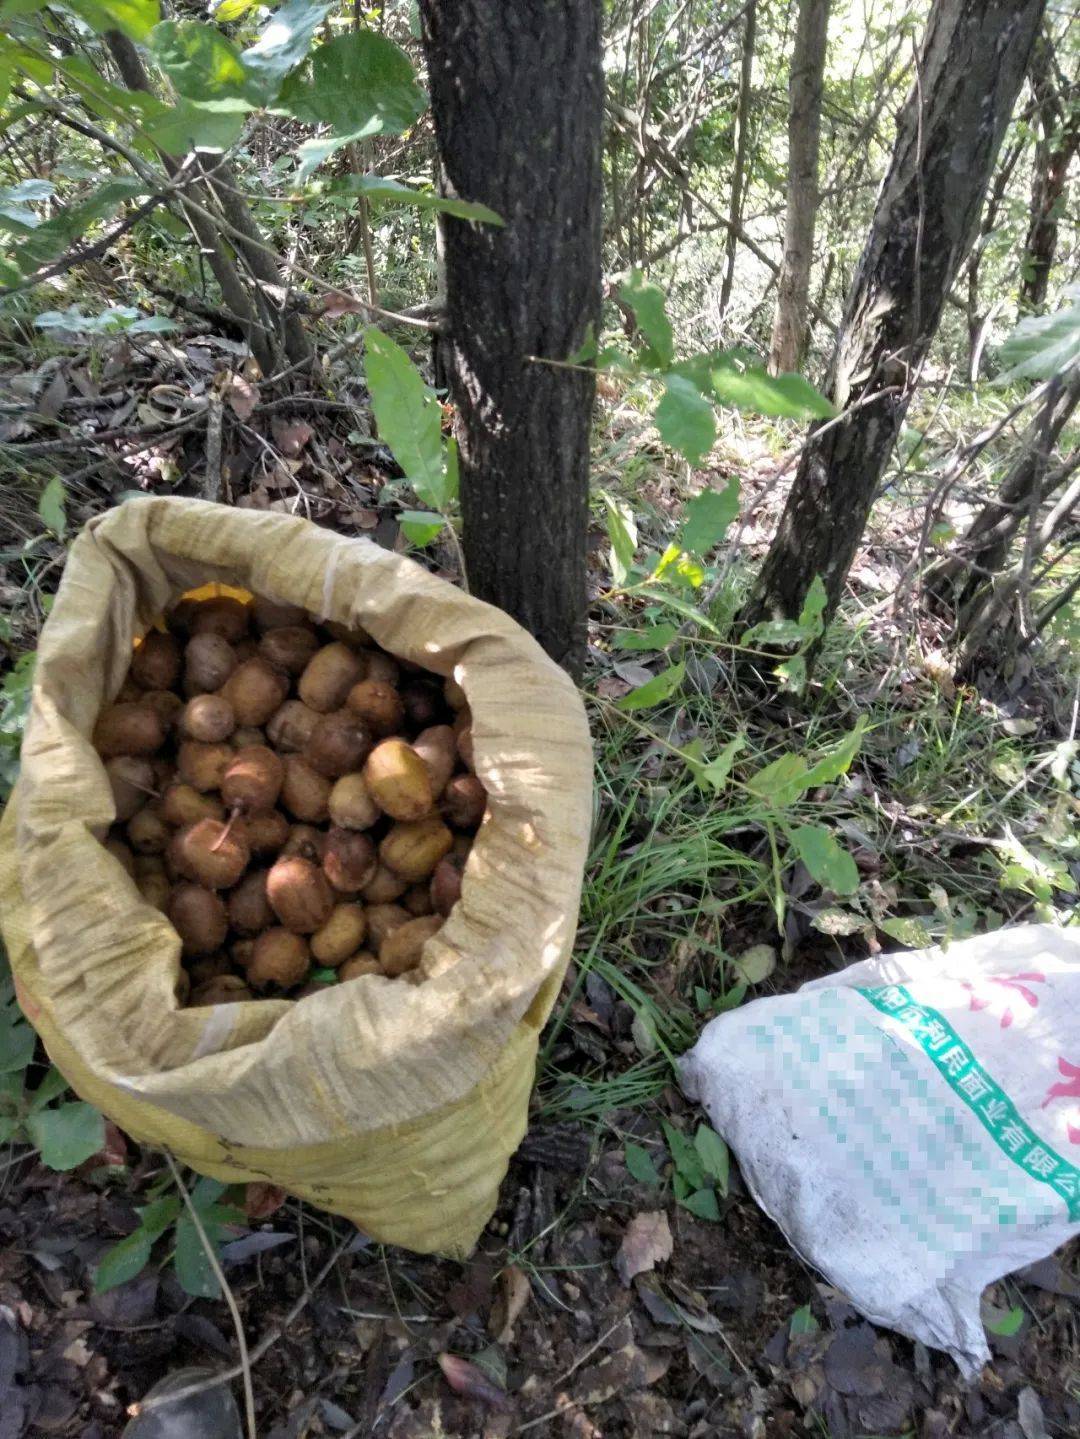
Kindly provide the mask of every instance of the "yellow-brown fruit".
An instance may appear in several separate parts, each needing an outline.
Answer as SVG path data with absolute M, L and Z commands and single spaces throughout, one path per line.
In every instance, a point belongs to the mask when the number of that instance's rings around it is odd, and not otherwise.
M 200 1007 L 238 1002 L 253 999 L 253 992 L 240 976 L 232 974 L 224 974 L 192 989 L 189 1001 L 189 1007 Z
M 378 866 L 378 862 L 374 843 L 366 834 L 338 827 L 332 827 L 327 834 L 322 853 L 322 868 L 333 888 L 341 893 L 354 894 L 372 879 Z
M 242 938 L 234 940 L 230 946 L 229 954 L 234 965 L 245 970 L 250 963 L 253 955 L 255 942 L 253 938 Z
M 155 791 L 153 766 L 145 757 L 125 756 L 115 757 L 106 761 L 105 768 L 112 791 L 116 820 L 122 822 L 127 821 L 144 806 Z
M 190 696 L 219 690 L 236 668 L 239 661 L 235 651 L 227 640 L 216 634 L 202 634 L 189 641 L 184 653 L 184 693 Z
M 441 691 L 428 681 L 416 680 L 404 686 L 400 692 L 408 726 L 414 730 L 430 727 L 437 723 L 442 710 Z
M 170 842 L 171 832 L 156 803 L 137 812 L 127 823 L 126 832 L 128 843 L 135 852 L 146 855 L 162 854 Z
M 382 974 L 381 966 L 373 954 L 367 951 L 360 951 L 342 963 L 337 972 L 339 982 L 344 982 L 362 977 L 369 974 Z
M 357 772 L 344 775 L 333 784 L 328 801 L 329 816 L 334 825 L 355 830 L 365 830 L 376 824 L 382 813 L 368 791 L 362 774 Z
M 463 708 L 458 714 L 453 726 L 456 737 L 458 752 L 462 762 L 468 770 L 473 771 L 475 767 L 474 745 L 473 741 L 471 713 L 468 708 Z
M 202 793 L 219 788 L 225 771 L 234 758 L 234 750 L 226 743 L 207 744 L 196 741 L 183 741 L 178 749 L 178 774 L 182 781 Z
M 398 820 L 415 820 L 431 811 L 434 801 L 431 781 L 425 760 L 407 743 L 398 737 L 381 741 L 370 753 L 362 773 L 370 794 L 385 813 Z
M 412 886 L 406 891 L 401 901 L 402 906 L 414 917 L 429 915 L 433 912 L 434 907 L 431 897 L 430 884 L 421 883 Z
M 267 897 L 267 871 L 260 870 L 246 874 L 229 896 L 227 907 L 229 922 L 232 928 L 243 935 L 255 935 L 275 924 L 275 917 Z
M 135 859 L 130 847 L 117 837 L 110 837 L 104 841 L 104 847 L 122 866 L 130 876 L 135 877 Z
M 287 842 L 290 832 L 289 820 L 278 810 L 274 809 L 246 814 L 237 818 L 236 826 L 253 855 L 276 854 Z
M 380 862 L 373 877 L 362 889 L 361 894 L 367 904 L 376 905 L 392 903 L 401 897 L 408 887 L 408 882 Z
M 416 883 L 430 876 L 437 864 L 453 846 L 453 835 L 437 815 L 414 821 L 395 824 L 379 845 L 379 857 L 384 864 L 410 883 Z
M 368 931 L 368 942 L 372 949 L 379 951 L 387 936 L 399 927 L 409 923 L 413 917 L 399 905 L 389 904 L 369 905 L 366 911 Z
M 357 952 L 365 937 L 367 930 L 367 923 L 364 908 L 358 904 L 344 903 L 335 906 L 326 922 L 312 934 L 310 944 L 312 957 L 319 964 L 333 967 L 341 963 Z
M 371 650 L 366 652 L 364 662 L 364 678 L 375 681 L 386 683 L 396 687 L 400 680 L 400 668 L 396 661 L 388 654 L 380 650 Z
M 373 735 L 384 738 L 401 729 L 405 716 L 404 706 L 396 689 L 386 682 L 368 678 L 359 681 L 349 691 L 346 702 L 348 708 L 363 721 Z
M 269 663 L 293 676 L 300 675 L 320 647 L 318 638 L 314 630 L 308 625 L 295 625 L 272 629 L 263 634 L 258 646 L 259 652 Z
M 270 599 L 256 596 L 253 602 L 253 614 L 256 628 L 262 633 L 268 630 L 305 624 L 308 618 L 307 614 L 301 607 Z
M 109 706 L 102 710 L 94 727 L 92 743 L 103 760 L 124 755 L 144 756 L 154 753 L 165 740 L 165 729 L 155 710 L 140 703 L 121 703 Z
M 266 735 L 271 745 L 280 752 L 299 752 L 304 749 L 320 716 L 299 700 L 289 699 L 277 710 L 266 725 Z
M 252 746 L 238 751 L 224 773 L 221 784 L 221 796 L 227 806 L 251 812 L 272 810 L 280 794 L 284 777 L 284 764 L 277 754 L 266 746 Z
M 166 874 L 166 867 L 164 857 L 158 853 L 149 855 L 134 855 L 134 873 L 137 880 L 152 874 Z
M 271 906 L 283 927 L 296 933 L 309 934 L 320 928 L 329 917 L 335 903 L 335 897 L 328 881 L 321 869 L 311 861 L 297 856 L 290 856 L 280 859 L 271 867 L 267 879 L 267 895 Z
M 249 863 L 250 851 L 235 830 L 218 820 L 204 819 L 178 832 L 169 845 L 169 859 L 178 873 L 209 889 L 228 888 L 237 883 Z
M 163 912 L 167 910 L 172 891 L 172 887 L 165 872 L 163 870 L 136 876 L 136 885 L 144 901 Z
M 467 697 L 463 688 L 454 678 L 450 677 L 445 681 L 443 689 L 444 698 L 448 706 L 455 711 L 465 708 L 468 703 Z
M 360 677 L 362 664 L 355 653 L 343 643 L 334 642 L 317 651 L 301 674 L 297 688 L 300 699 L 310 708 L 322 714 L 338 709 L 343 705 L 350 690 Z
M 191 616 L 190 631 L 193 636 L 211 634 L 219 636 L 232 643 L 247 635 L 250 615 L 249 606 L 230 596 L 218 596 L 197 602 Z
M 318 773 L 332 780 L 357 769 L 371 751 L 371 738 L 366 725 L 347 708 L 322 716 L 314 727 L 303 752 L 304 761 Z
M 267 744 L 267 736 L 263 729 L 253 726 L 244 726 L 236 729 L 230 737 L 229 741 L 234 750 L 238 750 L 255 746 L 262 746 Z
M 310 824 L 297 824 L 290 828 L 286 841 L 281 848 L 281 858 L 293 855 L 309 860 L 316 864 L 320 864 L 325 842 L 326 834 Z
M 171 785 L 165 790 L 161 803 L 161 815 L 170 826 L 177 828 L 193 824 L 202 819 L 224 819 L 224 807 L 217 798 L 210 794 L 202 793 L 189 784 L 179 782 Z
M 299 934 L 284 928 L 270 928 L 255 940 L 251 961 L 246 967 L 246 980 L 256 990 L 287 990 L 303 982 L 310 967 L 310 954 L 307 941 Z
M 455 769 L 458 759 L 455 733 L 449 725 L 436 725 L 423 730 L 412 743 L 412 747 L 420 756 L 426 765 L 431 783 L 433 797 L 437 800 L 442 794 Z
M 288 696 L 289 678 L 259 655 L 240 663 L 221 688 L 220 693 L 232 706 L 238 726 L 261 726 L 267 723 Z
M 473 830 L 480 824 L 486 810 L 487 794 L 481 782 L 472 774 L 459 775 L 451 778 L 442 797 L 441 810 L 448 823 L 458 829 Z
M 405 924 L 394 928 L 383 940 L 379 947 L 378 957 L 384 973 L 389 977 L 395 977 L 415 968 L 420 962 L 424 944 L 441 928 L 443 921 L 442 916 L 430 915 L 410 920 Z
M 144 637 L 139 647 L 134 651 L 130 668 L 131 677 L 146 690 L 169 690 L 178 682 L 181 666 L 181 650 L 173 635 L 150 629 Z
M 296 819 L 310 823 L 320 823 L 328 818 L 328 804 L 331 785 L 330 781 L 317 773 L 298 756 L 289 754 L 284 759 L 284 775 L 281 793 L 281 803 Z
M 179 695 L 170 690 L 148 690 L 141 695 L 139 703 L 154 710 L 158 717 L 167 736 L 173 730 L 183 707 L 183 701 Z
M 188 955 L 204 955 L 220 948 L 224 941 L 228 928 L 228 920 L 225 906 L 220 897 L 209 890 L 194 883 L 179 884 L 173 891 L 168 901 L 167 916 L 180 937 L 184 953 Z
M 358 648 L 371 644 L 371 637 L 365 628 L 357 624 L 350 625 L 335 621 L 327 621 L 324 626 L 325 630 L 331 635 L 333 639 L 354 647 Z
M 222 950 L 203 956 L 193 957 L 185 966 L 190 974 L 193 986 L 197 987 L 213 979 L 229 973 L 231 968 L 230 956 Z
M 236 719 L 230 703 L 222 695 L 203 693 L 192 698 L 184 705 L 180 715 L 179 726 L 180 732 L 185 738 L 202 743 L 219 743 L 227 740 L 236 728 Z
M 441 859 L 433 872 L 430 884 L 430 897 L 434 910 L 444 917 L 448 916 L 451 910 L 460 898 L 463 866 L 464 862 L 459 860 L 452 853 Z

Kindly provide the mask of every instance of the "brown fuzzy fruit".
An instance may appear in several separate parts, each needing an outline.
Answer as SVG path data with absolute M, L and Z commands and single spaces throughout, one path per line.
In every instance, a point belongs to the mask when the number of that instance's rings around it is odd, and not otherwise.
M 312 657 L 300 677 L 297 688 L 300 699 L 312 709 L 320 713 L 328 713 L 341 707 L 352 687 L 361 678 L 361 661 L 347 645 L 336 642 L 325 646 Z
M 134 652 L 130 668 L 131 677 L 146 690 L 170 690 L 179 678 L 181 666 L 181 654 L 179 645 L 173 635 L 150 629 L 143 638 L 142 642 Z
M 467 697 L 463 688 L 452 676 L 445 681 L 443 689 L 444 698 L 448 706 L 455 711 L 463 709 L 468 703 Z
M 379 856 L 382 862 L 410 883 L 415 883 L 428 877 L 453 844 L 453 835 L 438 816 L 428 816 L 420 820 L 395 824 L 379 845 Z
M 246 814 L 237 818 L 236 827 L 253 855 L 276 854 L 288 840 L 290 832 L 289 820 L 278 810 L 274 809 Z
M 463 864 L 451 853 L 439 861 L 433 872 L 430 883 L 430 898 L 435 911 L 445 917 L 449 915 L 450 911 L 460 898 L 462 880 Z
M 385 813 L 398 820 L 415 820 L 431 811 L 434 800 L 428 768 L 419 754 L 401 738 L 391 738 L 383 741 L 374 748 L 368 758 L 363 773 L 368 790 L 378 805 Z
M 436 725 L 423 730 L 413 742 L 413 747 L 423 760 L 427 768 L 434 798 L 438 799 L 443 792 L 457 764 L 456 736 L 449 725 Z
M 240 836 L 219 820 L 204 819 L 178 832 L 169 845 L 169 859 L 179 874 L 210 889 L 228 888 L 237 883 L 249 863 L 250 852 Z
M 358 624 L 346 624 L 335 621 L 327 621 L 324 627 L 334 640 L 359 648 L 371 644 L 371 637 L 367 630 Z
M 165 790 L 161 803 L 162 816 L 168 824 L 176 828 L 192 824 L 202 819 L 224 819 L 224 806 L 214 796 L 202 793 L 189 784 L 179 782 L 171 785 Z
M 269 663 L 293 676 L 300 675 L 320 647 L 318 637 L 314 629 L 306 625 L 294 625 L 272 629 L 263 634 L 258 646 L 259 652 Z
M 396 687 L 400 681 L 400 668 L 396 661 L 388 654 L 379 650 L 367 651 L 365 658 L 365 678 L 389 684 Z
M 312 861 L 296 856 L 289 856 L 277 861 L 270 870 L 267 879 L 267 893 L 270 905 L 283 927 L 296 933 L 309 934 L 318 929 L 325 923 L 334 907 L 335 897 L 326 876 Z
M 453 727 L 457 742 L 458 752 L 462 762 L 468 770 L 475 771 L 475 761 L 471 714 L 468 708 L 464 708 L 458 712 Z
M 113 700 L 113 704 L 126 703 L 138 703 L 142 698 L 144 692 L 132 679 L 129 674 L 124 680 Z
M 325 923 L 311 935 L 310 946 L 313 959 L 321 965 L 336 966 L 356 953 L 363 941 L 367 931 L 367 922 L 364 909 L 361 905 L 345 903 L 336 905 Z
M 253 612 L 256 627 L 261 633 L 273 629 L 304 624 L 308 618 L 307 613 L 301 607 L 257 596 L 253 602 Z
M 230 926 L 243 935 L 255 935 L 275 925 L 275 917 L 267 897 L 267 871 L 259 870 L 247 874 L 230 894 L 227 907 Z
M 380 862 L 373 877 L 362 889 L 362 897 L 368 905 L 375 905 L 392 903 L 401 897 L 408 887 L 408 883 Z
M 421 680 L 412 682 L 402 688 L 401 697 L 409 727 L 414 730 L 426 728 L 437 723 L 442 711 L 442 698 L 441 691 L 431 683 Z
M 124 755 L 144 756 L 154 753 L 165 740 L 165 728 L 154 709 L 140 703 L 121 703 L 105 707 L 101 712 L 94 727 L 92 743 L 103 760 Z
M 253 992 L 240 976 L 232 974 L 225 974 L 193 988 L 189 1000 L 189 1007 L 200 1007 L 238 1002 L 253 999 Z
M 335 779 L 358 768 L 370 752 L 372 741 L 366 725 L 348 709 L 343 709 L 322 716 L 314 727 L 303 752 L 303 759 L 313 770 L 327 778 Z
M 286 700 L 266 724 L 266 734 L 271 745 L 280 752 L 299 752 L 304 749 L 313 730 L 320 717 L 317 712 L 308 708 L 301 700 Z
M 325 842 L 325 833 L 311 825 L 305 824 L 291 826 L 286 841 L 281 848 L 280 854 L 282 858 L 294 855 L 307 859 L 316 864 L 320 864 Z
M 257 745 L 261 746 L 267 744 L 267 736 L 263 729 L 253 726 L 245 726 L 237 728 L 230 737 L 230 743 L 235 751 Z
M 362 977 L 369 974 L 381 974 L 382 970 L 378 960 L 369 951 L 360 951 L 349 958 L 337 969 L 338 982 L 344 982 Z
M 247 635 L 250 615 L 249 606 L 234 598 L 227 596 L 218 596 L 197 602 L 190 621 L 190 631 L 193 636 L 215 634 L 233 643 Z
M 365 830 L 376 824 L 382 813 L 368 791 L 362 774 L 357 772 L 345 775 L 338 779 L 331 790 L 328 801 L 330 819 L 334 825 L 355 830 Z
M 284 775 L 281 793 L 281 803 L 296 818 L 307 823 L 318 823 L 327 819 L 329 795 L 331 790 L 331 782 L 313 770 L 306 762 L 296 755 L 287 755 L 284 759 Z
M 401 901 L 402 905 L 409 913 L 415 917 L 430 915 L 434 909 L 430 889 L 430 884 L 421 883 L 412 886 L 406 891 Z
M 368 931 L 368 942 L 374 950 L 379 951 L 387 936 L 399 927 L 409 923 L 412 918 L 404 908 L 395 904 L 369 905 L 366 912 Z
M 284 775 L 284 764 L 274 751 L 265 746 L 252 746 L 238 751 L 224 773 L 221 784 L 222 798 L 227 806 L 247 812 L 267 811 L 273 808 L 281 791 Z
M 184 953 L 188 955 L 204 955 L 220 948 L 224 941 L 228 928 L 228 918 L 225 906 L 219 896 L 195 883 L 177 885 L 168 901 L 167 916 L 180 936 Z
M 190 696 L 219 690 L 237 667 L 238 659 L 235 651 L 227 640 L 216 634 L 204 634 L 192 639 L 187 645 L 184 656 L 184 693 Z
M 346 702 L 348 708 L 365 723 L 373 735 L 382 738 L 399 731 L 404 723 L 405 712 L 400 695 L 393 686 L 385 682 L 368 678 L 358 682 L 349 691 Z
M 240 663 L 221 688 L 220 693 L 232 706 L 239 726 L 263 726 L 287 698 L 289 687 L 288 677 L 259 655 Z
M 112 791 L 116 820 L 122 822 L 129 820 L 145 805 L 155 791 L 153 767 L 148 759 L 134 756 L 118 756 L 106 761 L 105 768 Z
M 441 916 L 433 915 L 414 919 L 394 929 L 383 939 L 378 951 L 379 961 L 384 973 L 390 977 L 396 977 L 416 968 L 421 959 L 424 944 L 438 932 L 444 922 Z
M 130 876 L 135 877 L 135 859 L 130 847 L 118 838 L 110 837 L 104 841 L 104 847 L 122 866 Z
M 167 735 L 174 729 L 183 706 L 183 701 L 179 695 L 170 690 L 148 690 L 143 693 L 139 702 L 155 711 Z
M 327 834 L 322 857 L 323 870 L 334 889 L 341 893 L 352 894 L 357 892 L 373 878 L 378 864 L 374 842 L 366 835 L 356 831 L 332 826 Z
M 166 912 L 172 892 L 172 887 L 165 872 L 162 870 L 136 876 L 137 887 L 144 901 L 160 911 Z
M 236 728 L 236 717 L 227 699 L 217 694 L 203 693 L 192 698 L 184 706 L 180 715 L 179 730 L 185 738 L 203 743 L 219 743 L 227 740 Z
M 233 941 L 229 950 L 229 954 L 234 965 L 245 970 L 250 963 L 253 955 L 255 942 L 253 938 L 241 938 Z
M 303 982 L 310 967 L 310 954 L 307 942 L 298 934 L 283 928 L 270 928 L 255 940 L 251 959 L 246 968 L 246 977 L 250 985 L 258 991 L 290 989 Z
M 162 854 L 170 842 L 171 832 L 155 802 L 154 806 L 146 806 L 135 814 L 127 823 L 126 832 L 128 843 L 135 852 L 146 855 Z
M 210 744 L 193 741 L 183 741 L 178 749 L 178 774 L 182 781 L 202 793 L 219 788 L 225 771 L 234 757 L 234 750 L 226 743 Z
M 459 774 L 450 779 L 442 798 L 441 810 L 448 823 L 458 829 L 473 830 L 480 824 L 486 810 L 487 794 L 481 782 L 472 774 Z

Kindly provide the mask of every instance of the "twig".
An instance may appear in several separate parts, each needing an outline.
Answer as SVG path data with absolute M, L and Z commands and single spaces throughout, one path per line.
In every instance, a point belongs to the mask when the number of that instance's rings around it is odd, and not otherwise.
M 219 502 L 221 497 L 221 465 L 223 406 L 220 394 L 214 391 L 208 396 L 207 413 L 206 454 L 206 466 L 203 487 L 204 498 L 212 502 Z
M 102 238 L 92 243 L 76 247 L 66 255 L 14 283 L 0 287 L 0 296 L 7 296 L 35 286 L 102 255 L 121 237 L 161 204 L 166 203 L 168 197 L 163 193 L 155 193 L 140 204 Z

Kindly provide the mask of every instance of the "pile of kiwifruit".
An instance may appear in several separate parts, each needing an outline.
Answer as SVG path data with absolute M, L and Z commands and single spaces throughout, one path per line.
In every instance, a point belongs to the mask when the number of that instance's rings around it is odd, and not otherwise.
M 436 933 L 460 895 L 462 870 L 486 806 L 486 791 L 473 773 L 470 716 L 461 687 L 383 651 L 363 629 L 314 622 L 305 611 L 264 600 L 220 596 L 181 600 L 139 643 L 120 693 L 99 715 L 92 739 L 111 783 L 117 817 L 104 844 L 130 874 L 143 898 L 166 914 L 182 941 L 179 1003 L 200 1006 L 264 997 L 303 997 L 332 984 L 374 974 L 419 983 L 423 943 Z

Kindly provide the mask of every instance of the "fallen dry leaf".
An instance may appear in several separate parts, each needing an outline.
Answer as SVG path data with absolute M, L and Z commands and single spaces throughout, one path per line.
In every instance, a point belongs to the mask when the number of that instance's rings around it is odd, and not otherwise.
M 333 291 L 328 293 L 318 313 L 324 318 L 335 318 L 345 314 L 358 313 L 366 313 L 370 308 L 358 299 L 342 292 Z
M 306 422 L 300 419 L 280 419 L 275 417 L 272 421 L 271 428 L 275 443 L 282 454 L 288 458 L 294 458 L 298 456 L 312 437 L 314 432 Z
M 257 406 L 260 397 L 258 388 L 242 374 L 230 372 L 224 387 L 226 400 L 235 415 L 243 422 L 249 419 Z
M 263 1181 L 254 1181 L 247 1184 L 245 1194 L 244 1209 L 246 1218 L 251 1221 L 259 1221 L 267 1218 L 278 1211 L 286 1201 L 287 1195 L 283 1188 Z
M 437 1358 L 445 1378 L 454 1392 L 466 1398 L 472 1399 L 498 1411 L 505 1412 L 511 1408 L 507 1394 L 493 1383 L 477 1366 L 462 1358 L 448 1353 L 440 1353 Z
M 518 1266 L 508 1266 L 499 1276 L 499 1292 L 493 1309 L 489 1326 L 496 1344 L 506 1346 L 512 1341 L 515 1324 L 531 1293 L 531 1286 L 527 1275 Z
M 636 1215 L 628 1225 L 618 1252 L 614 1260 L 614 1266 L 624 1286 L 628 1287 L 634 1276 L 653 1269 L 657 1264 L 670 1258 L 673 1251 L 673 1241 L 666 1213 L 662 1211 L 648 1211 Z

